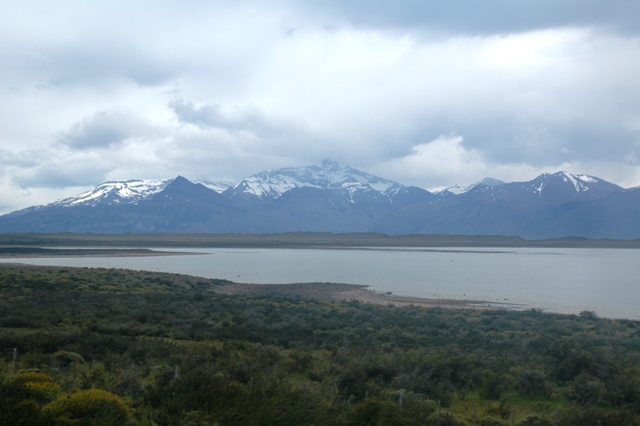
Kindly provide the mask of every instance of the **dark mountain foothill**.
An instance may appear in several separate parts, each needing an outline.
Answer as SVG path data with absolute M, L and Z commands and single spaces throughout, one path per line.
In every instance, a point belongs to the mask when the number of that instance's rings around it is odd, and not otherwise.
M 325 159 L 320 165 L 263 171 L 231 187 L 210 182 L 194 183 L 181 176 L 171 180 L 136 180 L 104 183 L 88 192 L 50 204 L 32 207 L 0 216 L 0 233 L 36 232 L 40 233 L 81 232 L 106 234 L 121 233 L 249 233 L 328 232 L 333 233 L 374 232 L 392 235 L 407 234 L 492 235 L 518 236 L 529 240 L 568 237 L 631 239 L 640 238 L 640 188 L 625 189 L 596 177 L 562 172 L 541 175 L 531 181 L 506 183 L 489 178 L 469 186 L 454 186 L 434 194 L 418 187 L 406 186 Z

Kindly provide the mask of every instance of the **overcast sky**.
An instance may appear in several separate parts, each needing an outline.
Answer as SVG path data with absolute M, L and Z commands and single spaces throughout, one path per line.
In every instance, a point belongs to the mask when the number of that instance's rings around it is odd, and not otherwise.
M 487 176 L 507 181 L 529 180 L 544 172 L 564 171 L 594 175 L 625 187 L 640 186 L 640 2 L 636 0 L 443 0 L 189 1 L 52 1 L 0 1 L 0 213 L 73 195 L 107 180 L 185 176 L 190 179 L 237 181 L 266 169 L 315 164 L 326 158 L 387 178 L 428 189 L 475 182 Z

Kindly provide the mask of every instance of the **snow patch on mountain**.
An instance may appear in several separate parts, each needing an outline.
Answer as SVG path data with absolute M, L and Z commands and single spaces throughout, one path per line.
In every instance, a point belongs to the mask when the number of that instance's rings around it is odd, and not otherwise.
M 454 195 L 459 195 L 467 192 L 477 184 L 467 185 L 461 185 L 457 184 L 446 188 L 443 190 L 438 192 L 438 194 L 442 193 L 447 192 Z
M 218 193 L 221 193 L 228 189 L 233 187 L 234 185 L 232 182 L 224 181 L 213 182 L 205 180 L 197 180 L 193 183 L 200 184 Z
M 564 172 L 561 172 L 567 180 L 568 179 L 573 185 L 577 192 L 581 192 L 586 191 L 590 189 L 588 184 L 595 184 L 599 182 L 599 180 L 591 176 L 585 175 L 575 175 Z
M 592 189 L 603 181 L 595 177 L 587 175 L 576 175 L 562 171 L 551 174 L 549 173 L 544 173 L 532 181 L 536 185 L 535 192 L 541 193 L 544 186 L 549 186 L 553 181 L 560 182 L 571 185 L 577 194 L 583 193 Z
M 150 196 L 163 190 L 174 179 L 158 180 L 141 180 L 114 181 L 108 182 L 99 185 L 93 189 L 72 197 L 66 198 L 47 205 L 48 206 L 59 206 L 66 207 L 86 205 L 93 206 L 100 204 L 134 204 Z

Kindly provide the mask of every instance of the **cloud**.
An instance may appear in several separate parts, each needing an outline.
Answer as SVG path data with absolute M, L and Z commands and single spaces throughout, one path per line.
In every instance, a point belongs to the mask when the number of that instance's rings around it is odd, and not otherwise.
M 0 122 L 2 183 L 8 188 L 48 187 L 52 197 L 60 193 L 60 185 L 97 185 L 102 179 L 165 178 L 180 174 L 195 178 L 238 180 L 267 168 L 305 165 L 329 158 L 400 181 L 430 188 L 475 181 L 489 175 L 503 180 L 532 178 L 538 172 L 568 168 L 579 173 L 600 174 L 630 186 L 640 184 L 640 44 L 637 2 L 620 0 L 463 1 L 405 0 L 393 3 L 378 1 L 319 1 L 277 0 L 268 4 L 251 0 L 204 2 L 41 2 L 27 1 L 0 4 L 0 45 L 6 65 L 0 68 Z
M 107 172 L 103 169 L 96 169 L 93 165 L 89 166 L 81 166 L 69 169 L 64 169 L 43 165 L 45 166 L 23 171 L 15 176 L 14 181 L 20 188 L 51 188 L 53 189 L 71 187 L 86 187 L 88 183 L 95 182 L 103 182 Z
M 99 82 L 106 86 L 112 86 L 120 83 L 123 78 L 143 86 L 159 86 L 178 74 L 177 66 L 165 63 L 160 58 L 150 57 L 145 53 L 127 47 L 105 46 L 97 46 L 79 46 L 74 49 L 61 51 L 56 48 L 46 51 L 47 59 L 56 65 L 48 81 L 42 81 L 42 86 L 59 87 L 88 84 Z
M 195 126 L 189 130 L 181 129 L 180 133 L 176 133 L 175 153 L 180 152 L 180 157 L 196 162 L 204 158 L 219 159 L 221 154 L 232 155 L 244 163 L 250 161 L 254 164 L 264 163 L 268 159 L 284 166 L 316 160 L 335 148 L 335 142 L 323 138 L 306 121 L 290 115 L 267 115 L 255 106 L 208 104 L 197 106 L 181 99 L 170 101 L 168 106 L 175 114 L 180 123 Z M 192 153 L 197 150 L 203 154 L 198 160 L 194 159 Z
M 9 154 L 0 159 L 5 173 L 3 181 L 9 186 L 13 186 L 22 190 L 28 190 L 32 188 L 47 188 L 56 190 L 67 187 L 86 187 L 98 182 L 102 182 L 111 166 L 108 161 L 100 165 L 101 156 L 95 153 L 83 151 L 76 151 L 54 147 L 45 147 L 39 150 L 31 150 L 19 152 L 4 151 Z M 6 157 L 10 158 L 6 162 Z
M 103 111 L 87 117 L 76 123 L 68 130 L 60 133 L 57 138 L 59 142 L 73 149 L 84 149 L 107 148 L 122 143 L 127 139 L 141 134 L 146 130 L 146 126 L 131 116 L 123 113 L 110 113 Z
M 472 35 L 484 35 L 526 32 L 543 28 L 586 26 L 596 26 L 606 28 L 612 31 L 634 34 L 640 33 L 640 8 L 636 2 L 627 0 L 550 0 L 528 1 L 494 0 L 477 1 L 459 0 L 402 0 L 391 2 L 380 0 L 355 0 L 349 1 L 325 0 L 318 2 L 314 2 L 316 13 L 323 13 L 356 25 L 379 27 L 424 27 L 441 32 Z M 307 2 L 296 1 L 302 8 Z
M 474 150 L 466 150 L 462 144 L 463 138 L 459 136 L 441 136 L 434 140 L 414 146 L 408 155 L 385 162 L 379 168 L 381 172 L 385 170 L 388 175 L 405 175 L 411 183 L 420 182 L 423 187 L 425 182 L 429 182 L 430 186 L 435 188 L 446 185 L 453 176 L 466 182 L 469 178 L 473 179 L 477 176 L 487 171 L 486 161 L 480 153 Z
M 569 161 L 550 166 L 537 166 L 526 163 L 500 163 L 492 162 L 478 151 L 465 148 L 463 138 L 459 136 L 440 136 L 434 140 L 414 146 L 407 155 L 381 163 L 375 171 L 379 173 L 385 173 L 387 177 L 398 179 L 404 183 L 419 186 L 434 191 L 442 189 L 455 183 L 465 185 L 475 183 L 487 177 L 496 178 L 507 182 L 528 181 L 544 173 L 553 173 L 559 171 L 565 171 L 576 174 L 587 174 L 594 175 L 626 188 L 634 186 L 640 181 L 640 168 L 631 163 L 623 164 L 602 159 L 591 159 L 587 161 Z
M 90 189 L 91 188 L 86 186 L 57 188 L 43 188 L 31 187 L 27 189 L 18 188 L 6 182 L 0 182 L 0 214 L 3 214 L 36 205 L 42 205 L 44 199 L 47 203 L 52 201 L 61 199 L 76 195 Z
M 35 154 L 36 153 L 25 151 L 16 152 L 11 150 L 7 150 L 0 148 L 0 173 L 10 168 L 25 168 L 32 167 L 38 164 L 38 161 Z
M 250 132 L 257 135 L 264 136 L 271 136 L 294 130 L 274 123 L 258 110 L 256 108 L 240 107 L 233 107 L 225 110 L 218 104 L 207 104 L 197 107 L 191 102 L 186 102 L 181 99 L 170 101 L 169 106 L 176 115 L 180 122 L 185 123 L 192 124 L 202 128 L 209 128 L 213 127 L 223 129 L 232 132 Z

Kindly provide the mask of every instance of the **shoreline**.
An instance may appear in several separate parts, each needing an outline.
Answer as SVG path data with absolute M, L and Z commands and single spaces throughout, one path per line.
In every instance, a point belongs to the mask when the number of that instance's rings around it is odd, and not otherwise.
M 523 305 L 504 303 L 498 303 L 480 300 L 442 299 L 434 299 L 378 293 L 368 289 L 367 285 L 332 283 L 313 282 L 311 283 L 274 284 L 254 284 L 232 283 L 212 288 L 211 291 L 217 294 L 230 296 L 243 295 L 254 297 L 278 298 L 296 300 L 312 300 L 330 302 L 341 302 L 356 301 L 378 305 L 408 306 L 412 305 L 422 307 L 436 307 L 456 309 L 467 309 L 490 310 L 509 309 L 513 310 L 525 308 Z
M 147 257 L 164 256 L 187 255 L 203 255 L 207 253 L 171 251 L 161 251 L 150 249 L 107 249 L 103 248 L 91 249 L 80 248 L 78 249 L 62 249 L 34 247 L 0 247 L 0 259 L 18 259 L 23 258 L 27 259 L 44 258 L 63 258 L 67 257 L 72 258 L 109 257 Z
M 344 302 L 355 301 L 377 305 L 391 305 L 399 307 L 412 305 L 418 307 L 433 308 L 437 307 L 453 309 L 474 310 L 520 310 L 528 306 L 509 303 L 499 303 L 480 300 L 445 299 L 435 299 L 379 293 L 369 289 L 369 285 L 322 282 L 276 284 L 257 284 L 229 282 L 226 284 L 213 286 L 208 290 L 218 295 L 258 297 L 297 300 L 312 300 L 324 302 Z M 66 268 L 59 266 L 49 266 L 15 262 L 0 262 L 0 267 L 22 267 L 38 269 L 43 268 Z M 140 256 L 152 256 L 156 253 L 161 256 L 170 252 L 155 252 L 150 254 L 140 254 Z M 115 254 L 111 257 L 128 256 L 124 254 Z M 0 260 L 8 258 L 0 256 Z M 36 257 L 51 257 L 49 256 L 32 256 Z M 198 253 L 185 253 L 189 254 L 200 254 Z

